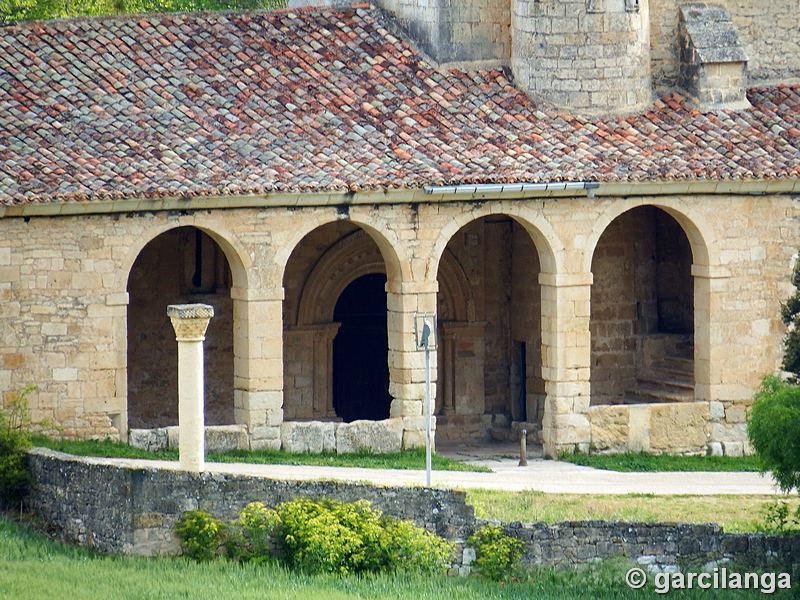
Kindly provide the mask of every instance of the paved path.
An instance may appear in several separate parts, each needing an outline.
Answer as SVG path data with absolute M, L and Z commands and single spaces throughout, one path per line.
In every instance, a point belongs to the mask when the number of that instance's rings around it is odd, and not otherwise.
M 494 471 L 489 473 L 434 471 L 432 477 L 433 487 L 502 489 L 511 491 L 537 490 L 549 493 L 595 494 L 712 495 L 716 494 L 751 495 L 779 494 L 771 478 L 755 473 L 735 472 L 622 473 L 595 469 L 552 460 L 530 459 L 527 467 L 518 467 L 518 458 L 510 458 L 502 454 L 463 456 L 459 457 L 466 462 L 487 466 Z M 389 485 L 425 485 L 425 471 L 369 469 L 363 468 L 207 463 L 206 472 L 248 475 L 287 480 L 320 480 L 365 481 Z M 147 460 L 91 458 L 92 462 L 117 464 L 143 468 L 177 469 L 177 462 Z

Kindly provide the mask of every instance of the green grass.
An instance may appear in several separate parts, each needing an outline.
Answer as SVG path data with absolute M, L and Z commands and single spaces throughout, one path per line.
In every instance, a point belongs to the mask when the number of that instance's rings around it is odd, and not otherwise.
M 600 469 L 625 472 L 733 471 L 761 471 L 761 466 L 757 456 L 731 457 L 669 455 L 667 454 L 657 455 L 644 452 L 615 454 L 579 453 L 564 452 L 559 456 L 559 460 Z
M 206 453 L 206 460 L 210 462 L 330 466 L 357 467 L 383 469 L 425 469 L 425 449 L 415 449 L 393 454 L 374 454 L 367 452 L 348 454 L 325 453 L 321 454 L 294 453 L 272 450 L 236 450 L 224 453 Z M 54 439 L 43 436 L 36 436 L 33 440 L 34 445 L 75 455 L 120 458 L 135 458 L 169 460 L 178 460 L 178 450 L 154 452 L 138 449 L 122 443 L 111 440 L 64 440 Z M 437 470 L 491 472 L 487 468 L 466 464 L 434 454 L 432 458 L 432 469 Z
M 536 491 L 511 492 L 479 489 L 470 489 L 467 493 L 467 502 L 474 506 L 478 517 L 510 521 L 537 522 L 543 521 L 549 523 L 584 520 L 614 520 L 704 523 L 718 523 L 728 532 L 754 532 L 764 529 L 765 507 L 778 500 L 786 501 L 794 512 L 800 505 L 800 498 L 796 495 L 786 497 L 725 495 L 709 496 L 660 496 L 645 494 L 613 495 L 550 494 Z
M 530 574 L 535 581 L 495 583 L 474 578 L 436 576 L 426 577 L 413 574 L 347 577 L 310 576 L 267 565 L 240 565 L 224 561 L 196 564 L 180 558 L 153 558 L 105 556 L 54 542 L 25 527 L 0 516 L 0 600 L 84 600 L 88 598 L 102 598 L 106 600 L 160 600 L 185 598 L 195 600 L 401 600 L 490 600 L 494 599 L 547 600 L 635 600 L 654 597 L 653 590 L 630 590 L 623 582 L 628 565 L 621 562 L 605 563 L 576 571 L 539 570 Z M 736 594 L 730 590 L 696 590 L 689 591 L 672 591 L 669 598 L 725 600 L 762 597 L 761 592 Z M 771 597 L 790 598 L 785 592 L 778 592 Z

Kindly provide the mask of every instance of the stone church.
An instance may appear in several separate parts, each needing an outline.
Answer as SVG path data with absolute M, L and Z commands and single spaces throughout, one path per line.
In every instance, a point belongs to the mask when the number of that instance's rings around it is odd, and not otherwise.
M 380 6 L 294 7 L 278 11 L 143 15 L 23 23 L 0 28 L 0 391 L 6 395 L 35 383 L 29 403 L 34 420 L 52 420 L 65 436 L 110 437 L 151 445 L 175 443 L 177 343 L 165 311 L 169 304 L 206 303 L 216 310 L 205 340 L 205 421 L 210 435 L 242 447 L 345 451 L 366 447 L 383 451 L 424 445 L 425 354 L 416 346 L 415 315 L 435 317 L 434 408 L 437 443 L 514 439 L 521 427 L 550 454 L 570 450 L 747 453 L 745 413 L 761 377 L 779 368 L 784 330 L 779 315 L 800 238 L 800 41 L 798 0 L 690 2 L 675 0 L 384 0 Z

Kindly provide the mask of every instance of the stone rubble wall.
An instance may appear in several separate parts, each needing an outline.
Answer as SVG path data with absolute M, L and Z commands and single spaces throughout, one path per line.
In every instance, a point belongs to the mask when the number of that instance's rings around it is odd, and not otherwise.
M 715 524 L 653 523 L 614 521 L 565 522 L 552 524 L 476 520 L 465 491 L 410 487 L 391 487 L 363 483 L 324 481 L 277 481 L 264 478 L 208 473 L 202 474 L 126 466 L 104 459 L 76 457 L 44 449 L 29 451 L 28 463 L 35 482 L 28 501 L 37 514 L 60 532 L 64 539 L 107 552 L 149 555 L 176 553 L 179 547 L 172 530 L 175 523 L 185 510 L 202 509 L 225 521 L 233 521 L 247 503 L 259 501 L 270 507 L 300 496 L 315 498 L 326 497 L 348 502 L 366 498 L 377 509 L 404 520 L 408 520 L 456 543 L 457 555 L 451 573 L 470 574 L 475 549 L 465 548 L 464 540 L 485 523 L 504 526 L 506 534 L 524 541 L 523 562 L 529 566 L 572 567 L 602 559 L 624 557 L 652 571 L 673 571 L 685 565 L 715 565 L 730 562 L 734 565 L 800 571 L 800 535 L 727 534 Z

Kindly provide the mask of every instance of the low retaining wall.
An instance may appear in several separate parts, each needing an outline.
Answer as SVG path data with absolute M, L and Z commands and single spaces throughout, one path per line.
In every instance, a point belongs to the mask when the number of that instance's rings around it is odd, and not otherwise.
M 178 546 L 172 530 L 177 519 L 186 511 L 200 508 L 225 521 L 232 521 L 249 502 L 259 501 L 270 507 L 299 496 L 315 498 L 327 497 L 349 502 L 365 498 L 377 509 L 404 520 L 409 520 L 447 539 L 461 539 L 471 532 L 475 522 L 473 508 L 467 505 L 465 491 L 379 486 L 361 483 L 326 481 L 281 481 L 264 478 L 212 473 L 195 474 L 183 471 L 125 466 L 110 460 L 77 457 L 44 449 L 34 449 L 27 456 L 29 468 L 35 482 L 27 502 L 39 516 L 62 532 L 65 539 L 105 551 L 141 554 L 163 554 L 177 551 Z
M 282 481 L 263 478 L 212 473 L 194 474 L 176 470 L 132 467 L 105 459 L 82 458 L 42 449 L 33 449 L 27 457 L 34 482 L 28 501 L 31 507 L 68 540 L 109 552 L 160 554 L 177 552 L 178 545 L 171 528 L 186 510 L 200 508 L 223 520 L 232 521 L 246 504 L 257 500 L 270 507 L 299 496 L 332 498 L 347 502 L 364 499 L 383 512 L 412 522 L 457 543 L 459 554 L 455 570 L 467 575 L 472 552 L 463 552 L 464 540 L 487 521 L 476 520 L 465 491 L 409 487 L 392 487 L 350 482 L 312 481 Z M 524 563 L 540 566 L 572 566 L 621 555 L 653 570 L 675 570 L 681 565 L 718 563 L 726 560 L 753 568 L 767 568 L 800 574 L 800 535 L 728 534 L 714 524 L 639 523 L 616 521 L 594 521 L 551 524 L 490 522 L 502 525 L 508 534 L 525 543 Z

